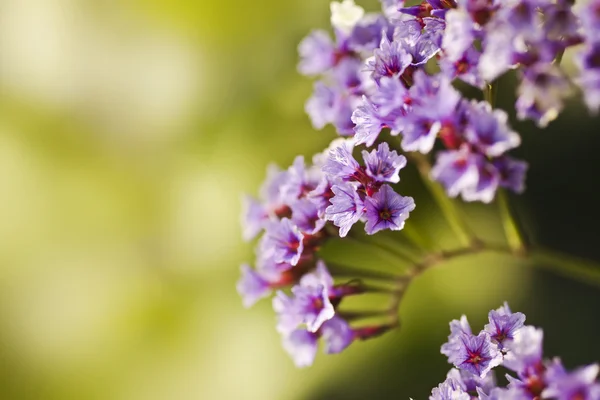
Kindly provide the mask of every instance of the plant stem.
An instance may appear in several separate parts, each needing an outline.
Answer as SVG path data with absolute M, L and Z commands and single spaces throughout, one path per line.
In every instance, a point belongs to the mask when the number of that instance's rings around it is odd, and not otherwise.
M 496 99 L 497 90 L 498 86 L 496 82 L 491 83 L 487 84 L 484 90 L 484 99 L 489 103 L 492 108 L 494 108 Z
M 566 277 L 585 283 L 600 287 L 600 264 L 589 260 L 583 259 L 566 254 L 550 250 L 539 248 L 535 248 L 530 250 L 529 254 L 533 262 L 533 266 L 537 267 L 546 268 Z
M 329 261 L 326 263 L 328 268 L 333 275 L 340 276 L 344 276 L 361 278 L 368 279 L 378 280 L 386 282 L 394 281 L 400 278 L 398 275 L 391 274 L 384 272 L 370 270 L 366 270 L 349 266 L 343 265 Z
M 407 155 L 415 162 L 423 181 L 423 182 L 435 200 L 451 228 L 454 232 L 461 243 L 465 246 L 469 246 L 474 242 L 479 241 L 465 222 L 459 210 L 451 199 L 447 195 L 441 186 L 437 183 L 431 180 L 430 175 L 431 167 L 428 160 L 421 153 L 411 153 Z
M 526 246 L 517 224 L 511 211 L 507 195 L 506 195 L 505 191 L 500 189 L 497 193 L 497 199 L 498 203 L 503 226 L 507 240 L 508 245 L 515 254 L 519 254 L 521 255 L 526 253 Z
M 360 237 L 353 233 L 354 232 L 349 232 L 347 237 L 356 241 L 363 244 L 373 247 L 375 247 L 396 258 L 408 264 L 414 263 L 414 260 L 410 259 L 412 258 L 406 254 L 401 252 L 398 248 L 392 248 L 388 246 L 384 245 L 378 241 L 370 241 L 364 237 Z

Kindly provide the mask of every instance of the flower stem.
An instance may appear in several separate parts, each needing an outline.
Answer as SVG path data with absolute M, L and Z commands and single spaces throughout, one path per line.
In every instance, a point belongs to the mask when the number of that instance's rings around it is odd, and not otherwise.
M 409 156 L 415 163 L 421 175 L 423 182 L 435 200 L 451 228 L 454 232 L 458 239 L 463 245 L 468 246 L 478 241 L 475 235 L 465 222 L 463 217 L 453 201 L 447 195 L 443 189 L 438 183 L 431 180 L 430 175 L 431 167 L 428 160 L 421 153 L 410 153 Z
M 497 199 L 503 226 L 507 240 L 508 245 L 515 254 L 526 254 L 526 246 L 517 224 L 511 211 L 507 195 L 504 190 L 498 190 L 497 195 Z
M 546 268 L 560 275 L 585 283 L 600 287 L 600 264 L 596 262 L 576 257 L 566 254 L 541 248 L 535 248 L 530 250 L 529 254 L 533 263 L 534 267 Z
M 404 263 L 409 265 L 415 262 L 409 256 L 403 253 L 397 248 L 392 249 L 388 246 L 384 245 L 378 241 L 371 241 L 363 237 L 359 236 L 355 233 L 351 231 L 346 237 L 359 243 L 382 250 L 385 254 L 393 257 L 397 261 L 399 260 Z

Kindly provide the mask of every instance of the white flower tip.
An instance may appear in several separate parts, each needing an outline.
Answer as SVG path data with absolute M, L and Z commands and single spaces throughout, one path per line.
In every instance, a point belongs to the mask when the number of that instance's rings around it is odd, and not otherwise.
M 350 34 L 356 24 L 361 20 L 365 13 L 364 9 L 354 3 L 354 0 L 344 0 L 341 2 L 334 1 L 330 3 L 331 15 L 331 22 L 334 27 L 347 34 Z

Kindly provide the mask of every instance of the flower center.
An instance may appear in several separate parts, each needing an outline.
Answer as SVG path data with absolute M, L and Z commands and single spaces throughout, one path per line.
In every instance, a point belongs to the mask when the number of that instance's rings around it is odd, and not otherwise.
M 379 215 L 382 220 L 387 220 L 391 219 L 391 212 L 386 208 L 379 212 Z

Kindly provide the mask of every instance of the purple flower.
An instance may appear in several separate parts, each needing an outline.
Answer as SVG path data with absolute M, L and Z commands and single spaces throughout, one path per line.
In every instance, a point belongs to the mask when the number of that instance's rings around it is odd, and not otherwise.
M 335 194 L 330 200 L 331 205 L 325 210 L 325 219 L 333 221 L 334 225 L 340 228 L 339 233 L 340 237 L 345 237 L 352 226 L 355 223 L 361 218 L 364 213 L 364 205 L 357 192 L 355 187 L 350 183 L 346 183 L 333 186 L 331 191 Z
M 319 130 L 324 128 L 327 124 L 332 123 L 336 118 L 337 106 L 336 93 L 333 88 L 318 80 L 314 85 L 313 95 L 306 101 L 305 110 L 311 120 L 313 127 Z
M 320 182 L 322 177 L 322 171 L 317 167 L 306 167 L 303 156 L 297 156 L 294 160 L 293 164 L 288 168 L 288 172 L 286 182 L 281 185 L 281 195 L 285 203 L 289 204 L 293 202 L 298 198 L 305 197 L 308 193 L 316 188 Z
M 327 32 L 320 30 L 316 30 L 302 40 L 298 46 L 298 50 L 301 59 L 298 68 L 299 72 L 304 75 L 317 75 L 323 73 L 332 67 L 335 62 L 335 51 L 333 42 Z
M 432 149 L 438 134 L 442 127 L 442 123 L 428 114 L 434 114 L 436 111 L 425 111 L 417 114 L 416 112 L 411 113 L 407 119 L 406 127 L 404 130 L 401 145 L 403 150 L 407 152 L 419 151 L 424 154 L 429 153 Z
M 372 146 L 377 139 L 381 131 L 385 126 L 385 124 L 378 114 L 378 112 L 373 103 L 368 100 L 366 96 L 363 96 L 361 104 L 356 109 L 353 113 L 351 118 L 355 126 L 355 135 L 356 145 L 364 143 L 369 147 Z
M 333 280 L 323 262 L 319 260 L 315 272 L 303 276 L 298 285 L 292 286 L 292 292 L 293 296 L 289 297 L 280 291 L 273 299 L 273 307 L 278 315 L 278 323 L 277 328 L 279 332 L 287 334 L 296 329 L 299 324 L 306 324 L 308 331 L 313 332 L 317 332 L 323 323 L 333 317 L 335 313 L 334 308 L 330 300 L 330 293 L 333 286 Z
M 446 14 L 446 27 L 442 42 L 442 47 L 445 55 L 449 61 L 455 62 L 461 59 L 467 51 L 472 47 L 475 37 L 472 20 L 469 14 L 463 9 L 454 9 L 448 11 Z
M 352 153 L 354 146 L 352 141 L 344 141 L 337 146 L 330 149 L 328 158 L 321 170 L 333 178 L 338 178 L 347 181 L 352 180 L 356 177 L 357 173 L 360 169 L 360 166 L 353 156 Z
M 583 90 L 585 102 L 590 110 L 596 113 L 600 108 L 600 41 L 586 44 L 584 50 L 575 57 L 575 61 L 579 69 L 581 74 L 577 81 L 579 85 Z
M 436 138 L 444 123 L 453 121 L 461 98 L 460 94 L 452 87 L 449 79 L 441 75 L 429 76 L 422 71 L 417 71 L 414 76 L 414 84 L 410 90 L 410 96 L 413 101 L 413 107 L 406 119 L 406 126 L 403 132 L 402 148 L 406 151 L 419 151 L 427 154 L 433 147 Z
M 499 174 L 496 168 L 483 156 L 475 153 L 474 158 L 478 174 L 477 182 L 473 185 L 465 187 L 462 192 L 462 198 L 466 201 L 480 201 L 485 203 L 489 203 L 494 199 L 500 180 Z
M 459 320 L 452 320 L 450 323 L 450 327 L 451 333 L 448 337 L 448 342 L 444 343 L 441 347 L 441 353 L 445 355 L 449 358 L 449 363 L 454 363 L 454 355 L 457 354 L 459 349 L 461 345 L 460 339 L 463 334 L 471 335 L 472 333 L 470 326 L 467 319 L 464 314 Z
M 412 61 L 412 56 L 406 52 L 403 42 L 395 41 L 390 42 L 386 35 L 383 35 L 381 40 L 380 47 L 374 51 L 374 55 L 371 59 L 367 60 L 367 69 L 372 72 L 372 78 L 378 82 L 383 76 L 392 77 L 396 77 L 400 75 L 405 71 L 406 67 L 410 65 Z
M 583 27 L 583 31 L 587 38 L 591 40 L 600 37 L 600 12 L 599 14 L 600 6 L 600 0 L 591 0 L 580 5 L 577 14 Z
M 272 255 L 275 262 L 285 262 L 295 266 L 298 262 L 304 249 L 303 242 L 304 235 L 298 229 L 288 218 L 283 218 L 279 221 L 273 221 L 268 224 L 266 232 L 261 241 L 261 250 L 265 257 Z
M 273 211 L 277 208 L 282 205 L 283 201 L 282 190 L 283 185 L 288 181 L 288 172 L 280 169 L 277 165 L 272 164 L 267 167 L 267 176 L 263 184 L 260 189 L 260 197 L 266 204 L 269 212 Z
M 512 314 L 507 304 L 505 302 L 505 305 L 497 310 L 490 311 L 488 316 L 489 320 L 489 323 L 485 325 L 484 330 L 489 333 L 492 340 L 497 343 L 500 349 L 503 349 L 503 345 L 506 340 L 513 340 L 517 331 L 524 325 L 525 315 L 519 312 Z
M 405 221 L 409 216 L 409 213 L 415 209 L 415 204 L 412 197 L 404 197 L 398 194 L 388 185 L 383 185 L 373 196 L 365 198 L 366 216 L 366 220 L 365 231 L 369 234 L 373 234 L 383 229 L 400 230 L 404 227 Z
M 333 317 L 322 324 L 320 332 L 325 343 L 325 348 L 324 350 L 326 354 L 335 354 L 339 353 L 349 346 L 353 342 L 355 337 L 354 332 L 344 319 L 337 317 Z
M 311 235 L 313 235 L 322 229 L 326 222 L 319 215 L 319 210 L 315 202 L 310 199 L 305 198 L 297 201 L 292 205 L 292 216 L 291 221 L 299 228 L 301 232 Z
M 242 264 L 240 269 L 242 274 L 236 285 L 236 289 L 241 296 L 243 305 L 245 308 L 249 308 L 262 298 L 267 297 L 271 292 L 271 287 L 267 279 L 247 264 Z
M 318 336 L 316 333 L 312 333 L 302 329 L 298 329 L 283 337 L 282 344 L 285 350 L 292 358 L 295 365 L 300 368 L 307 367 L 312 365 L 318 349 Z
M 479 391 L 485 394 L 489 394 L 492 389 L 497 385 L 493 371 L 484 378 L 483 378 L 468 371 L 452 368 L 447 375 L 447 379 L 453 379 L 461 388 L 465 392 L 473 393 Z
M 350 50 L 359 53 L 366 52 L 370 53 L 380 45 L 382 36 L 386 36 L 390 37 L 393 29 L 388 20 L 384 16 L 376 14 L 367 14 L 360 20 L 354 28 L 349 38 L 347 39 L 346 44 Z
M 463 55 L 462 57 L 455 61 L 452 61 L 446 57 L 441 58 L 439 62 L 442 73 L 450 79 L 458 78 L 464 82 L 481 89 L 484 87 L 485 83 L 479 74 L 477 67 L 481 53 L 473 47 L 469 47 Z
M 471 103 L 467 113 L 468 123 L 465 131 L 465 135 L 469 142 L 477 148 L 482 153 L 488 156 L 493 157 L 502 155 L 506 151 L 516 147 L 520 144 L 520 136 L 516 133 L 510 130 L 507 123 L 508 117 L 505 111 L 497 109 L 492 110 L 491 106 L 486 102 L 478 102 L 474 100 Z
M 478 336 L 463 334 L 460 338 L 460 346 L 452 357 L 454 364 L 457 368 L 463 369 L 484 378 L 491 369 L 501 364 L 502 360 L 502 355 L 498 350 L 496 345 L 492 343 L 489 335 L 485 332 L 481 332 Z
M 542 360 L 543 350 L 542 351 L 543 337 L 543 331 L 532 326 L 523 326 L 517 333 L 512 341 L 507 344 L 507 352 L 504 358 L 503 365 L 507 368 L 519 373 L 525 372 L 529 370 L 535 370 Z
M 517 114 L 519 119 L 533 119 L 539 127 L 546 127 L 548 123 L 555 119 L 563 108 L 563 99 L 572 92 L 571 87 L 567 79 L 558 67 L 550 64 L 540 63 L 524 70 L 524 75 L 518 90 L 518 99 L 516 103 Z
M 483 51 L 478 64 L 479 75 L 486 81 L 491 82 L 514 66 L 515 62 L 514 57 L 514 49 L 513 45 L 515 32 L 508 24 L 498 23 L 488 29 L 483 42 Z
M 431 171 L 431 177 L 442 184 L 450 197 L 456 197 L 466 189 L 477 184 L 479 175 L 476 157 L 470 153 L 467 147 L 462 147 L 458 150 L 442 151 L 437 154 L 437 160 Z
M 243 210 L 242 213 L 241 224 L 243 229 L 242 234 L 244 240 L 249 241 L 258 235 L 264 228 L 266 223 L 269 219 L 268 213 L 264 205 L 254 198 L 250 196 L 244 196 L 242 199 L 242 206 Z
M 525 188 L 525 177 L 528 165 L 525 161 L 517 160 L 507 156 L 503 156 L 493 160 L 493 163 L 500 175 L 500 186 L 511 190 L 517 193 L 522 193 Z
M 371 102 L 377 106 L 377 110 L 380 115 L 385 117 L 385 123 L 389 124 L 391 129 L 393 127 L 395 119 L 406 114 L 408 104 L 411 100 L 408 91 L 399 79 L 397 79 L 386 77 L 382 77 L 379 82 L 377 89 L 370 97 Z
M 428 398 L 431 400 L 470 400 L 471 396 L 467 393 L 455 379 L 451 378 L 447 378 L 446 380 L 437 387 L 433 389 L 430 397 Z
M 383 182 L 398 183 L 400 180 L 399 173 L 400 169 L 404 168 L 407 162 L 405 157 L 401 155 L 398 155 L 396 151 L 390 151 L 389 146 L 385 141 L 379 145 L 377 149 L 370 152 L 370 153 L 363 149 L 362 155 L 365 162 L 366 172 L 369 176 L 379 182 Z
M 574 399 L 589 400 L 596 400 L 600 399 L 600 384 L 596 380 L 600 368 L 597 363 L 586 367 L 582 367 L 570 373 L 550 379 L 548 387 L 542 394 L 543 398 L 554 398 L 558 400 L 570 400 Z

